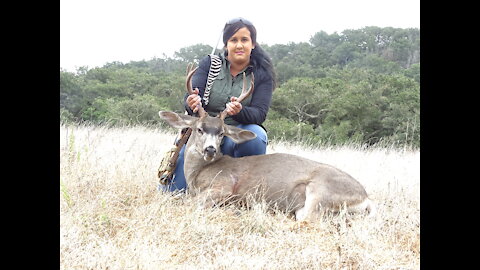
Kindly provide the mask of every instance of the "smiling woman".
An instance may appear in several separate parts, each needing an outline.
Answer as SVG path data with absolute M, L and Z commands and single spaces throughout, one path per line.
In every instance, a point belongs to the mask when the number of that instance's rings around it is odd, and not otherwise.
M 224 51 L 215 56 L 207 55 L 200 61 L 199 66 L 191 78 L 192 92 L 185 96 L 185 109 L 191 115 L 197 114 L 200 105 L 210 116 L 216 116 L 221 112 L 225 112 L 225 123 L 231 125 L 248 130 L 256 134 L 256 138 L 250 141 L 238 144 L 226 137 L 222 140 L 221 149 L 222 154 L 234 157 L 240 157 L 265 154 L 268 140 L 267 133 L 262 124 L 265 120 L 270 106 L 273 92 L 275 88 L 275 75 L 270 57 L 256 42 L 257 32 L 253 24 L 244 18 L 236 18 L 227 22 L 224 27 L 223 34 Z M 161 189 L 174 190 L 187 188 L 183 170 L 183 164 L 185 147 L 183 147 L 179 154 L 176 167 L 172 181 L 168 186 L 162 186 Z M 213 57 L 218 60 L 218 73 L 209 90 L 205 90 Z M 254 85 L 252 95 L 242 100 L 238 98 L 244 89 L 250 89 Z

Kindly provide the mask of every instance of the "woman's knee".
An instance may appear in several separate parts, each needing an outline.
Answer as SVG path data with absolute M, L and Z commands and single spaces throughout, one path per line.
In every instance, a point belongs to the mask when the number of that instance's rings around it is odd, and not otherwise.
M 235 157 L 249 156 L 254 155 L 258 155 L 265 154 L 268 141 L 267 133 L 265 131 L 261 126 L 252 124 L 244 124 L 236 126 L 253 132 L 257 135 L 255 139 L 245 142 L 236 146 Z
M 263 143 L 267 144 L 268 140 L 268 137 L 266 131 L 261 126 L 254 124 L 240 124 L 242 125 L 238 125 L 237 127 L 251 131 L 257 135 L 255 139 L 253 140 L 258 140 L 262 142 Z

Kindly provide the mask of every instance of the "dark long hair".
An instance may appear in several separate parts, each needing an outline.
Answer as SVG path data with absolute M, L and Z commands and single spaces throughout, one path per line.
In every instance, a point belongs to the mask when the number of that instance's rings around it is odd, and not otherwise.
M 253 24 L 249 21 L 242 18 L 230 20 L 235 22 L 231 23 L 227 23 L 224 28 L 223 35 L 223 39 L 224 47 L 226 48 L 229 38 L 233 36 L 240 28 L 246 27 L 250 32 L 252 41 L 255 47 L 251 52 L 250 59 L 250 63 L 257 69 L 264 69 L 268 75 L 272 78 L 273 84 L 272 90 L 275 90 L 276 86 L 276 76 L 270 56 L 264 51 L 256 41 L 257 33 L 256 29 Z M 228 56 L 228 51 L 225 49 L 225 56 Z

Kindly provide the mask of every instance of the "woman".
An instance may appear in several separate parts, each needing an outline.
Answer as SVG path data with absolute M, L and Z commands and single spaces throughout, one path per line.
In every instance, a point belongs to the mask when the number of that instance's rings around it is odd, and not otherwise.
M 230 138 L 225 137 L 221 149 L 222 153 L 234 157 L 239 157 L 265 154 L 267 145 L 267 134 L 262 125 L 266 118 L 271 103 L 272 93 L 275 88 L 275 75 L 271 59 L 256 42 L 256 30 L 252 23 L 242 18 L 235 18 L 226 23 L 223 33 L 224 51 L 219 55 L 222 62 L 220 71 L 213 83 L 209 95 L 204 95 L 211 60 L 209 55 L 205 57 L 199 62 L 199 67 L 192 78 L 192 89 L 198 88 L 193 95 L 186 95 L 185 102 L 185 108 L 190 115 L 195 114 L 198 110 L 197 106 L 203 106 L 210 116 L 215 116 L 227 107 L 227 115 L 225 123 L 252 131 L 257 135 L 256 139 L 240 144 L 236 144 Z M 183 171 L 185 145 L 180 152 L 172 181 L 168 186 L 161 186 L 161 189 L 170 191 L 186 189 L 186 183 Z M 252 95 L 240 103 L 236 101 L 241 92 L 243 84 L 243 73 L 245 73 L 247 83 L 251 80 L 252 73 L 254 73 L 254 90 Z

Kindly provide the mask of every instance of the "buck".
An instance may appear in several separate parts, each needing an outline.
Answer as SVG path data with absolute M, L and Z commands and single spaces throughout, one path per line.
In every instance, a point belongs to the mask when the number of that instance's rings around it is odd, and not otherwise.
M 160 111 L 159 116 L 173 127 L 178 129 L 191 128 L 192 132 L 185 149 L 184 170 L 189 194 L 197 196 L 205 208 L 233 202 L 245 202 L 248 198 L 256 200 L 264 200 L 270 207 L 284 211 L 295 216 L 296 221 L 313 221 L 326 211 L 339 212 L 344 206 L 349 213 L 367 213 L 372 216 L 375 209 L 364 188 L 358 181 L 348 174 L 332 166 L 294 155 L 283 153 L 278 153 L 235 158 L 222 154 L 220 150 L 221 141 L 226 135 L 238 144 L 256 138 L 253 132 L 225 124 L 226 111 L 221 112 L 216 118 L 211 116 L 199 105 L 198 117 L 172 112 Z M 247 91 L 244 73 L 242 93 L 238 99 L 239 103 L 252 93 L 254 86 L 254 76 Z M 186 89 L 188 93 L 192 95 L 191 79 L 196 69 L 187 68 Z

